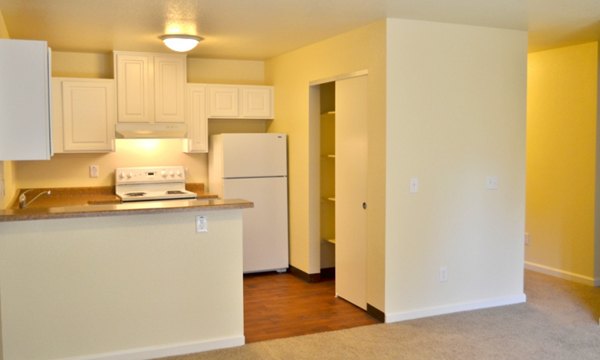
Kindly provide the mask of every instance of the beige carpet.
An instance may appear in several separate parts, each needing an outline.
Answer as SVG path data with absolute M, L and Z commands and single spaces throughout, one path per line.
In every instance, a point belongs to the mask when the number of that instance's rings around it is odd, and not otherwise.
M 240 347 L 170 358 L 180 360 L 213 359 L 416 359 L 539 359 L 547 360 L 558 359 L 600 359 L 600 327 L 597 322 L 600 315 L 600 289 L 578 284 L 532 272 L 526 272 L 525 291 L 528 297 L 528 303 L 434 317 L 391 324 L 381 324 L 296 337 L 253 343 Z

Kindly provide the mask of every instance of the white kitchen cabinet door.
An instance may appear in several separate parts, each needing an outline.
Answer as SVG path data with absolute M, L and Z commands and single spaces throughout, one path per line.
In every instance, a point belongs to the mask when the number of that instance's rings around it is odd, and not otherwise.
M 117 83 L 117 94 L 118 122 L 135 123 L 139 122 L 150 123 L 185 123 L 185 101 L 186 63 L 185 55 L 166 55 L 147 53 L 121 52 L 115 52 L 115 76 Z
M 239 118 L 239 90 L 237 86 L 229 86 L 225 85 L 219 86 L 207 85 L 208 96 L 208 118 Z
M 186 116 L 188 132 L 188 137 L 184 143 L 184 151 L 190 153 L 204 153 L 208 152 L 208 119 L 206 115 L 206 90 L 204 85 L 188 84 L 187 89 L 187 111 Z
M 241 117 L 244 118 L 267 119 L 273 119 L 273 88 L 269 86 L 240 86 L 241 98 Z
M 364 310 L 367 306 L 366 293 L 367 282 L 367 221 L 366 200 L 367 185 L 366 181 L 368 141 L 367 136 L 367 75 L 343 80 L 336 81 L 335 94 L 336 123 L 335 128 L 335 251 L 336 277 L 336 294 Z
M 49 51 L 46 42 L 42 41 L 0 39 L 0 160 L 49 160 L 52 154 L 51 141 L 50 92 L 49 59 Z
M 185 118 L 185 100 L 186 66 L 186 58 L 181 56 L 164 55 L 154 57 L 155 116 L 155 122 L 182 122 Z
M 152 75 L 152 59 L 149 55 L 135 54 L 126 54 L 116 53 L 115 58 L 115 74 L 117 85 L 118 121 L 123 122 L 151 122 L 154 118 L 154 99 Z
M 54 127 L 58 130 L 62 129 L 62 144 L 56 144 L 56 148 L 64 152 L 109 152 L 114 150 L 115 124 L 116 120 L 114 80 L 104 79 L 61 79 L 60 84 L 60 93 L 55 95 L 62 98 L 59 104 L 62 118 L 55 118 L 54 122 L 63 122 L 60 126 Z M 60 141 L 57 135 L 55 140 Z

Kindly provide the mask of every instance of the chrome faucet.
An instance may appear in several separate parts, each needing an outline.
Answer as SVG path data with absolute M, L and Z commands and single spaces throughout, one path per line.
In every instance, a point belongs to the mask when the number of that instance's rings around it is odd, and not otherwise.
M 51 190 L 49 190 L 43 191 L 37 194 L 34 198 L 29 201 L 28 202 L 25 194 L 34 189 L 30 189 L 23 192 L 19 195 L 19 208 L 22 209 L 26 208 L 29 205 L 42 195 L 47 194 L 45 195 L 49 195 L 51 194 Z

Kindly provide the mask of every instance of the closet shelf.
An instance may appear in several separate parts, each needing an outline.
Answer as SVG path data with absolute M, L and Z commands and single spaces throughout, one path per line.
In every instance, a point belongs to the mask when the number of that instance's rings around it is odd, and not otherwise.
M 324 239 L 322 240 L 331 244 L 334 244 L 335 246 L 336 241 L 335 243 L 335 238 L 326 238 L 328 239 Z

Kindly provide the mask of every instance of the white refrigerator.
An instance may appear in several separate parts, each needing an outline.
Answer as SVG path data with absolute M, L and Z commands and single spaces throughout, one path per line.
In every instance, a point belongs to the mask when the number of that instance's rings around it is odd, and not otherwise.
M 211 135 L 209 153 L 209 192 L 226 199 L 244 199 L 254 202 L 253 208 L 243 210 L 243 267 L 244 273 L 271 271 L 284 271 L 289 267 L 288 242 L 288 201 L 287 178 L 287 138 L 285 134 L 271 133 L 241 133 Z

